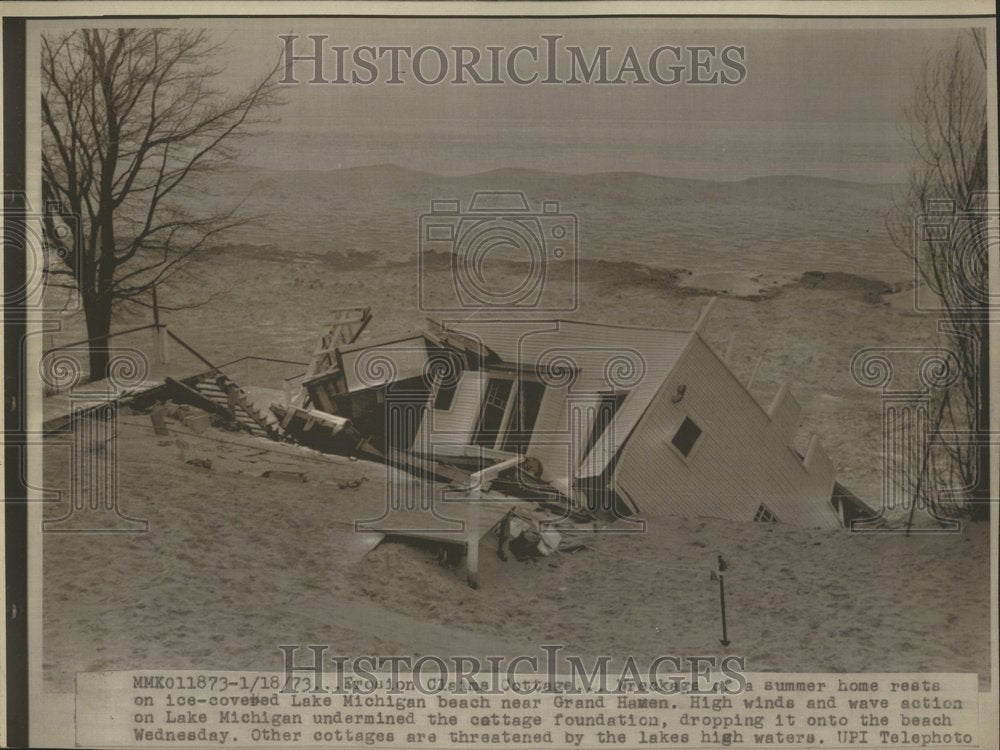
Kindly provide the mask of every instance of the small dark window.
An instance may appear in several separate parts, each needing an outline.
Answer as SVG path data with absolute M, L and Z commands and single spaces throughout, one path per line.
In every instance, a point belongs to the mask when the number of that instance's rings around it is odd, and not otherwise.
M 685 418 L 680 427 L 675 434 L 672 440 L 672 444 L 686 457 L 689 455 L 700 435 L 703 431 L 689 418 Z
M 767 523 L 777 523 L 777 520 L 773 513 L 765 506 L 761 503 L 753 519 L 754 522 Z
M 438 373 L 434 401 L 434 410 L 449 411 L 452 405 L 463 369 L 463 363 L 461 359 L 453 354 L 449 354 L 450 364 L 447 370 Z
M 434 401 L 434 410 L 445 411 L 450 409 L 454 399 L 458 384 L 457 379 L 452 379 L 438 385 Z

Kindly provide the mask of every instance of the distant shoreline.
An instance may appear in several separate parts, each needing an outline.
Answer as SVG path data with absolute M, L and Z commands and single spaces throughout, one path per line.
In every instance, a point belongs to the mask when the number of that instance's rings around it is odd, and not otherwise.
M 800 274 L 809 271 L 856 273 L 890 282 L 912 278 L 912 266 L 893 244 L 884 223 L 898 200 L 898 191 L 890 187 L 802 176 L 767 177 L 723 182 L 665 177 L 636 172 L 572 175 L 533 170 L 503 169 L 465 177 L 442 177 L 390 165 L 319 172 L 235 168 L 205 181 L 201 191 L 185 197 L 187 211 L 238 209 L 248 221 L 217 240 L 222 244 L 287 248 L 306 257 L 337 253 L 370 267 L 379 254 L 385 263 L 407 262 L 420 249 L 446 250 L 440 244 L 424 246 L 420 224 L 447 200 L 457 212 L 455 217 L 515 218 L 509 211 L 489 210 L 469 214 L 474 196 L 517 192 L 528 207 L 522 216 L 540 216 L 543 210 L 576 226 L 576 245 L 569 248 L 569 257 L 599 261 L 630 261 L 649 269 L 688 269 L 695 273 L 726 272 Z
M 813 270 L 797 273 L 698 272 L 683 268 L 660 268 L 629 260 L 580 259 L 579 264 L 579 278 L 582 283 L 614 284 L 626 288 L 638 286 L 663 290 L 686 296 L 716 296 L 752 301 L 762 301 L 776 296 L 790 288 L 816 289 L 843 292 L 869 304 L 881 304 L 884 297 L 912 288 L 912 280 L 889 281 L 841 271 Z M 210 263 L 225 255 L 239 255 L 241 262 L 270 262 L 344 268 L 352 270 L 405 270 L 409 274 L 417 271 L 417 257 L 415 253 L 396 260 L 390 259 L 378 252 L 320 253 L 291 251 L 271 245 L 226 244 L 206 251 L 195 258 L 192 263 Z M 450 273 L 450 256 L 445 253 L 425 253 L 423 268 L 434 273 Z M 560 264 L 551 268 L 552 279 L 565 281 L 571 279 L 572 265 Z M 759 291 L 740 291 L 740 282 L 766 276 L 772 277 L 770 282 L 762 282 Z M 736 289 L 731 291 L 722 286 L 699 285 L 699 279 L 710 277 L 724 281 L 729 277 Z M 527 267 L 528 263 L 510 263 L 511 268 Z

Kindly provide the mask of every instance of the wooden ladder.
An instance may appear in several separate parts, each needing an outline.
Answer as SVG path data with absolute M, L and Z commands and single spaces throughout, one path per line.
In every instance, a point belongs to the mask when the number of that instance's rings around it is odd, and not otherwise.
M 318 349 L 312 352 L 312 358 L 303 378 L 303 382 L 336 369 L 335 351 L 338 346 L 354 343 L 371 321 L 371 312 L 369 307 L 343 308 L 331 311 L 332 319 L 326 332 L 321 336 Z M 299 393 L 292 401 L 293 405 L 301 407 L 309 407 L 309 399 L 307 389 L 303 386 Z
M 227 376 L 220 374 L 197 383 L 196 390 L 204 396 L 227 410 L 241 426 L 254 436 L 275 439 L 283 439 L 284 435 L 277 420 L 269 411 L 263 412 L 255 407 L 241 388 Z M 217 383 L 222 380 L 222 387 Z

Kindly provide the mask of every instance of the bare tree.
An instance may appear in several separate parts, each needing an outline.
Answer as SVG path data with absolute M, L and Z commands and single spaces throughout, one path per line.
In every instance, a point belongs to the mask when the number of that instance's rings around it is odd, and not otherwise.
M 937 393 L 929 426 L 931 444 L 941 449 L 926 451 L 916 466 L 915 486 L 921 498 L 943 511 L 963 507 L 972 518 L 988 518 L 990 505 L 989 470 L 989 338 L 988 243 L 986 204 L 987 174 L 987 60 L 985 36 L 980 30 L 962 33 L 949 48 L 928 61 L 923 68 L 911 107 L 907 111 L 911 143 L 918 157 L 905 199 L 899 203 L 888 224 L 895 244 L 914 262 L 921 281 L 939 300 L 943 318 L 938 325 L 957 361 L 959 375 L 953 384 Z M 960 501 L 958 506 L 948 504 L 953 498 Z M 958 497 L 950 497 L 957 487 Z
M 41 39 L 43 149 L 42 156 L 45 237 L 50 251 L 48 286 L 66 288 L 80 295 L 90 341 L 90 379 L 104 378 L 108 360 L 107 340 L 114 310 L 130 303 L 147 305 L 152 286 L 168 277 L 212 239 L 245 221 L 233 207 L 217 212 L 191 199 L 200 177 L 234 160 L 234 143 L 260 121 L 261 110 L 276 103 L 275 69 L 236 94 L 218 88 L 220 48 L 204 30 L 155 29 L 83 29 Z

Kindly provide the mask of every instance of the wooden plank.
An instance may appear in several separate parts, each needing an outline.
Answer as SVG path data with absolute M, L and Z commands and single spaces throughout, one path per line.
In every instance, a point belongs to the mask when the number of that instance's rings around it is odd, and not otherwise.
M 230 411 L 237 416 L 238 421 L 253 432 L 255 428 L 261 430 L 265 436 L 280 437 L 278 430 L 269 422 L 265 418 L 250 401 L 247 393 L 242 390 L 234 381 L 224 375 L 219 376 L 223 381 L 224 390 Z
M 435 522 L 440 528 L 428 529 L 428 512 L 416 512 L 396 511 L 379 520 L 363 524 L 363 530 L 385 534 L 390 537 L 431 541 L 464 546 L 470 545 L 473 540 L 478 543 L 498 525 L 509 511 L 517 507 L 523 507 L 525 502 L 492 493 L 479 500 L 466 503 L 464 529 L 460 524 L 461 518 L 457 518 L 450 528 L 445 527 L 446 522 L 435 517 Z M 449 507 L 443 511 L 446 518 L 455 518 L 457 508 Z
M 218 415 L 228 420 L 236 418 L 229 410 L 205 396 L 195 389 L 190 387 L 168 376 L 165 379 L 167 394 L 174 401 L 194 406 L 210 413 Z
M 347 419 L 282 404 L 271 404 L 271 410 L 280 421 L 286 433 L 298 443 L 326 453 L 349 455 L 353 454 L 355 447 L 361 440 L 361 436 L 356 433 Z
M 387 463 L 411 472 L 420 477 L 431 476 L 443 481 L 464 485 L 469 484 L 471 474 L 456 467 L 440 463 L 416 454 L 401 452 L 393 452 L 385 459 Z
M 305 382 L 317 376 L 317 373 L 328 371 L 333 363 L 330 355 L 334 353 L 338 345 L 343 345 L 355 342 L 372 318 L 369 307 L 362 308 L 345 308 L 334 312 L 343 314 L 333 319 L 328 325 L 327 331 L 322 334 L 320 338 L 319 350 L 313 352 L 313 358 L 308 366 L 303 379 L 303 393 L 307 394 L 305 387 Z
M 481 537 L 479 533 L 480 519 L 480 502 L 474 500 L 468 504 L 467 513 L 467 533 L 466 548 L 467 582 L 474 590 L 479 588 L 478 576 L 479 542 Z
M 488 492 L 490 484 L 497 476 L 501 472 L 518 465 L 524 460 L 524 456 L 517 455 L 495 464 L 489 466 L 471 475 L 472 486 Z

